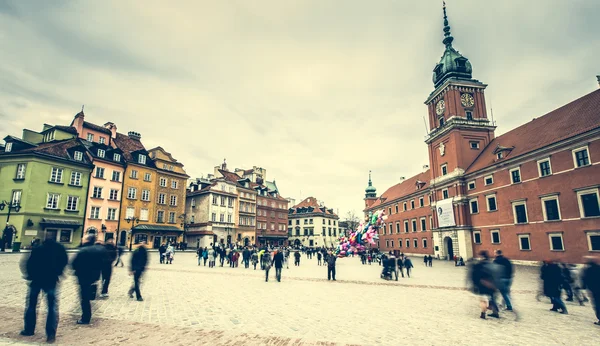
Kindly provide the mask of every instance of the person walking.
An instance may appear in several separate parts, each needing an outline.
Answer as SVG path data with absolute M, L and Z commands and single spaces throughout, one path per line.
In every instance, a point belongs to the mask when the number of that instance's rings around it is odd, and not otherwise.
M 247 269 L 249 268 L 250 252 L 248 248 L 246 247 L 245 247 L 242 252 L 242 257 L 245 269 Z
M 331 251 L 328 252 L 327 260 L 328 280 L 331 280 L 336 281 L 335 274 L 336 276 L 336 264 L 337 256 L 333 255 Z
M 140 290 L 140 280 L 146 268 L 148 259 L 147 250 L 143 242 L 134 252 L 132 256 L 130 270 L 130 275 L 132 275 L 134 280 L 133 285 L 128 292 L 129 297 L 133 299 L 133 294 L 135 291 L 137 301 L 143 301 L 143 299 Z
M 427 268 L 428 262 L 428 257 L 429 256 L 425 255 L 424 258 L 423 262 L 424 260 L 424 264 Z
M 480 306 L 481 310 L 480 317 L 482 319 L 486 319 L 486 311 L 491 307 L 492 313 L 488 316 L 496 318 L 499 318 L 499 310 L 495 301 L 496 282 L 487 251 L 483 250 L 479 254 L 481 258 L 478 262 L 471 267 L 469 275 L 472 285 L 472 292 L 480 297 Z
M 199 247 L 196 252 L 197 258 L 197 265 L 200 266 L 201 264 L 202 258 L 203 258 L 202 254 L 203 250 L 201 247 Z
M 251 258 L 251 260 L 254 270 L 256 270 L 256 268 L 258 261 L 258 255 L 256 251 L 252 251 Z
M 496 250 L 496 257 L 493 262 L 494 263 L 501 266 L 502 270 L 500 274 L 500 287 L 498 287 L 500 293 L 505 303 L 507 311 L 513 311 L 510 296 L 510 290 L 512 283 L 514 272 L 513 266 L 509 259 L 503 256 L 502 250 Z
M 206 263 L 208 259 L 208 251 L 207 247 L 205 247 L 202 252 L 203 264 L 205 267 L 206 265 Z
M 220 266 L 222 267 L 224 266 L 225 256 L 226 254 L 224 249 L 220 247 L 218 248 L 219 254 Z
M 319 266 L 323 265 L 322 264 L 322 256 L 321 252 L 317 252 L 317 261 Z
M 97 290 L 96 283 L 100 278 L 103 265 L 106 261 L 106 250 L 102 245 L 94 244 L 96 239 L 93 235 L 89 235 L 85 240 L 82 247 L 75 257 L 72 263 L 72 267 L 78 280 L 80 295 L 80 301 L 82 313 L 81 319 L 77 320 L 77 324 L 89 324 L 90 322 L 92 313 L 90 300 L 94 299 Z
M 542 267 L 540 278 L 542 278 L 544 295 L 548 296 L 553 304 L 550 310 L 556 312 L 560 310 L 560 313 L 564 314 L 568 314 L 566 307 L 560 296 L 561 296 L 561 290 L 564 280 L 561 269 L 558 264 L 549 259 L 546 265 Z
M 262 254 L 261 259 L 261 266 L 265 271 L 265 281 L 268 282 L 269 275 L 269 271 L 271 267 L 271 256 L 269 251 L 268 249 Z
M 175 253 L 174 246 L 171 244 L 170 243 L 167 247 L 166 254 L 166 262 L 171 265 L 174 257 L 174 251 Z
M 407 277 L 410 278 L 410 273 L 413 266 L 412 262 L 408 256 L 405 256 L 403 261 L 403 265 L 406 270 Z
M 294 254 L 295 262 L 295 266 L 299 266 L 300 264 L 300 260 L 301 256 L 300 252 L 296 251 Z
M 160 262 L 161 264 L 165 264 L 167 263 L 165 260 L 167 250 L 167 246 L 164 242 L 159 248 L 159 254 Z
M 289 249 L 285 249 L 284 255 L 285 257 L 286 268 L 289 269 L 289 263 L 290 251 Z
M 105 244 L 104 247 L 106 251 L 106 261 L 103 265 L 102 272 L 102 289 L 100 297 L 103 298 L 108 298 L 108 290 L 111 279 L 112 273 L 112 269 L 113 265 L 112 264 L 115 260 L 117 256 L 117 250 L 112 239 L 108 239 Z
M 58 295 L 57 288 L 59 279 L 63 274 L 64 269 L 68 263 L 68 257 L 64 247 L 52 239 L 47 239 L 40 245 L 34 246 L 29 256 L 24 259 L 23 266 L 23 273 L 25 277 L 29 282 L 24 320 L 24 329 L 19 333 L 23 336 L 34 336 L 37 317 L 37 305 L 40 292 L 43 291 L 46 295 L 48 312 L 46 322 L 46 335 L 48 343 L 54 343 L 59 319 L 58 312 L 58 305 L 57 301 Z
M 582 280 L 583 288 L 587 288 L 590 294 L 591 302 L 594 309 L 597 321 L 593 324 L 600 326 L 600 266 L 598 263 L 598 257 L 588 257 L 588 261 L 586 267 L 583 271 Z
M 117 259 L 114 266 L 117 267 L 117 266 L 120 262 L 122 268 L 124 265 L 122 260 L 121 257 L 125 250 L 124 246 L 119 245 L 118 247 L 117 245 Z
M 277 250 L 274 256 L 273 257 L 272 264 L 274 265 L 276 272 L 276 278 L 278 282 L 281 282 L 281 275 L 282 271 L 283 263 L 285 260 L 283 253 L 281 250 Z
M 216 252 L 214 248 L 213 247 L 209 247 L 211 248 L 208 248 L 208 252 L 209 268 L 213 268 L 215 266 Z
M 432 262 L 433 258 L 430 254 L 428 257 L 428 266 L 431 267 L 432 267 Z

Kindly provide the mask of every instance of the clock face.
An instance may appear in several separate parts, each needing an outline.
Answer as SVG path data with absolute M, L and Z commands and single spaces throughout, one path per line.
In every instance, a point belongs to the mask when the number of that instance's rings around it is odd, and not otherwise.
M 472 107 L 474 104 L 474 99 L 472 95 L 467 93 L 465 93 L 461 95 L 461 104 L 465 107 Z
M 445 107 L 445 102 L 444 100 L 440 100 L 436 105 L 436 111 L 437 115 L 440 115 L 444 113 Z

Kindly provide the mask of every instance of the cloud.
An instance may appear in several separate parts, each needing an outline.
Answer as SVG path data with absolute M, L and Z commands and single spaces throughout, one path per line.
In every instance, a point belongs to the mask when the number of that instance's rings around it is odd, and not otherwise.
M 147 147 L 162 146 L 184 165 L 192 177 L 208 173 L 226 157 L 230 167 L 264 166 L 283 194 L 298 199 L 312 195 L 344 214 L 348 210 L 361 211 L 369 169 L 379 192 L 421 171 L 429 153 L 424 143 L 426 107 L 422 104 L 432 90 L 431 73 L 443 51 L 442 15 L 439 2 L 277 0 L 248 1 L 121 1 L 81 2 L 63 1 L 0 1 L 0 44 L 3 48 L 3 63 L 0 67 L 0 131 L 18 136 L 24 127 L 40 130 L 43 123 L 68 123 L 85 103 L 87 120 L 101 124 L 112 120 L 121 132 L 138 131 Z M 449 0 L 448 11 L 455 46 L 473 63 L 474 77 L 488 84 L 487 96 L 488 108 L 493 105 L 499 135 L 595 89 L 600 42 L 594 35 L 600 30 L 598 1 L 497 1 Z

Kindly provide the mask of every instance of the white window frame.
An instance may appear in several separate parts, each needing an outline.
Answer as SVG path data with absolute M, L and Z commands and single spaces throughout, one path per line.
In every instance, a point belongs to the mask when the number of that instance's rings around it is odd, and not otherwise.
M 386 248 L 389 248 L 389 240 L 386 240 Z
M 97 156 L 100 158 L 105 158 L 105 152 L 106 154 L 105 150 L 101 149 L 98 149 L 97 152 Z
M 12 151 L 12 147 L 13 143 L 11 142 L 9 142 L 5 144 L 5 152 L 10 152 Z
M 95 178 L 104 179 L 105 173 L 105 168 L 101 167 L 96 167 L 95 174 Z M 97 174 L 100 172 L 101 172 L 101 174 Z
M 51 170 L 51 176 L 49 181 L 53 183 L 62 183 L 63 173 L 64 173 L 64 169 L 57 167 L 52 167 Z M 53 177 L 54 175 L 55 179 L 53 181 Z M 56 173 L 55 175 L 55 171 L 56 169 Z
M 115 208 L 108 208 L 107 211 L 107 219 L 105 220 L 114 221 L 117 219 L 117 209 Z M 111 216 L 111 211 L 113 212 Z
M 75 151 L 74 154 L 74 160 L 78 161 L 82 161 L 83 159 L 83 153 L 79 151 Z
M 575 169 L 589 166 L 592 164 L 592 160 L 591 156 L 590 151 L 587 145 L 585 146 L 579 147 L 572 150 L 572 154 L 574 166 Z M 585 150 L 587 151 L 588 161 L 589 161 L 587 165 L 579 166 L 577 166 L 577 163 L 576 152 L 583 151 L 581 150 Z
M 77 196 L 68 196 L 67 201 L 66 209 L 64 210 L 71 211 L 78 211 L 79 201 L 79 197 Z M 74 204 L 74 208 L 70 208 L 70 207 L 73 203 Z
M 129 187 L 128 190 L 127 198 L 129 199 L 133 199 L 133 200 L 137 199 L 137 188 L 133 187 Z
M 448 166 L 447 164 L 443 164 L 440 166 L 440 170 L 441 176 L 444 176 L 448 174 Z M 446 172 L 444 174 L 444 168 Z
M 159 193 L 158 198 L 158 204 L 162 204 L 162 205 L 166 204 L 166 194 L 164 193 Z
M 492 245 L 502 244 L 500 243 L 502 243 L 501 239 L 500 230 L 496 229 L 490 231 L 490 241 Z M 498 241 L 496 244 L 493 239 L 493 234 L 496 233 L 498 234 Z
M 74 171 L 73 170 L 71 174 L 70 182 L 69 184 L 73 186 L 81 186 L 81 181 L 82 173 L 80 172 Z
M 418 225 L 417 220 L 418 219 L 414 218 L 412 219 L 411 220 L 412 232 L 415 233 L 413 232 L 418 232 Z
M 178 189 L 178 180 L 172 179 L 171 182 L 171 188 L 174 189 Z
M 520 251 L 532 251 L 531 241 L 530 236 L 530 234 L 518 234 L 518 239 L 519 247 Z M 526 238 L 528 239 L 529 249 L 523 249 L 522 246 L 521 239 L 524 239 L 522 238 Z
M 442 188 L 442 197 L 443 199 L 447 199 L 450 198 L 449 193 L 449 192 L 448 188 L 444 188 L 443 190 Z
M 409 220 L 404 220 L 404 233 L 409 233 L 410 231 L 410 225 Z
M 11 205 L 20 204 L 22 197 L 22 190 L 13 190 L 12 192 L 11 201 Z
M 15 179 L 20 180 L 24 180 L 25 178 L 26 172 L 26 168 L 27 168 L 25 163 L 19 163 L 21 164 L 17 164 Z
M 152 180 L 152 178 L 150 177 L 152 177 L 151 173 L 145 173 L 144 176 L 144 181 L 149 182 L 153 181 Z
M 113 161 L 120 162 L 121 160 L 121 155 L 116 153 L 114 153 L 113 156 Z
M 484 186 L 486 186 L 493 185 L 494 181 L 493 175 L 489 175 L 484 177 Z M 488 184 L 487 181 L 488 178 L 491 178 L 492 182 Z
M 586 194 L 595 193 L 597 197 L 598 202 L 600 205 L 600 195 L 598 191 L 598 188 L 591 188 L 593 189 L 589 189 L 578 191 L 577 192 L 577 197 L 580 214 L 580 218 L 593 218 L 597 216 L 594 216 L 586 217 L 584 213 L 583 203 L 582 202 L 581 195 Z
M 59 209 L 60 203 L 60 194 L 56 193 L 47 193 L 46 205 L 46 209 L 50 209 L 55 210 Z M 52 207 L 48 205 L 50 205 L 50 196 L 56 196 L 56 207 Z M 52 200 L 54 201 L 54 197 Z
M 490 194 L 485 196 L 486 200 L 487 213 L 488 212 L 493 212 L 498 210 L 498 202 L 495 192 L 494 194 Z M 493 197 L 495 199 L 496 209 L 494 210 L 490 210 L 489 199 L 491 197 Z
M 481 231 L 475 231 L 471 232 L 473 233 L 473 243 L 476 244 L 482 244 Z M 475 236 L 476 234 L 479 235 L 479 242 L 477 242 Z
M 426 249 L 428 244 L 427 243 L 427 238 L 422 238 L 422 248 Z
M 423 197 L 420 197 L 419 200 L 419 206 L 420 208 L 425 206 L 425 201 Z
M 516 168 L 511 169 L 510 168 L 509 173 L 511 184 L 517 184 L 521 183 L 523 179 L 521 174 L 520 167 L 516 167 Z M 516 172 L 514 171 L 518 171 L 519 177 L 519 182 L 515 182 L 513 179 L 513 172 Z
M 86 137 L 87 141 L 92 142 L 93 142 L 94 138 L 94 134 L 90 133 L 88 133 Z
M 111 180 L 117 182 L 121 182 L 121 172 L 116 170 L 113 170 L 112 173 Z M 117 179 L 115 179 L 115 174 L 117 177 Z
M 150 190 L 146 189 L 144 189 L 142 190 L 141 199 L 143 201 L 150 201 Z
M 410 248 L 410 239 L 405 239 L 405 242 L 406 248 Z
M 545 176 L 549 176 L 553 175 L 552 166 L 550 157 L 547 158 L 539 160 L 536 162 L 538 171 L 538 176 L 541 177 L 546 177 L 542 175 L 542 173 L 540 165 L 545 162 L 548 162 L 549 170 L 550 168 L 550 173 L 547 175 Z
M 106 138 L 101 136 L 99 136 L 99 143 L 101 144 L 105 144 L 106 142 Z
M 149 209 L 147 208 L 142 208 L 140 211 L 140 221 L 149 221 Z
M 136 170 L 131 170 L 130 174 L 130 178 L 134 179 L 138 179 L 138 171 Z
M 101 218 L 100 214 L 101 210 L 101 207 L 95 206 L 91 206 L 90 209 L 90 217 L 88 218 L 92 219 L 97 220 Z M 94 213 L 94 211 L 97 211 L 97 213 Z
M 146 164 L 146 156 L 141 154 L 139 154 L 138 157 L 138 163 L 141 164 Z
M 588 243 L 588 251 L 593 252 L 600 252 L 600 249 L 596 250 L 594 250 L 592 249 L 591 236 L 600 236 L 600 231 L 589 231 L 591 232 L 586 232 L 586 236 Z
M 126 219 L 135 217 L 135 207 L 127 207 L 126 210 Z
M 426 221 L 426 217 L 422 217 L 421 216 L 420 221 L 421 232 L 425 232 L 427 230 L 426 227 L 427 222 Z
M 177 206 L 177 196 L 175 195 L 170 195 L 170 201 L 169 205 L 174 207 Z
M 469 200 L 469 206 L 470 214 L 478 214 L 480 213 L 480 209 L 478 203 L 478 198 L 473 198 Z M 475 212 L 474 213 L 471 202 L 475 201 L 477 206 L 477 212 Z
M 116 201 L 118 200 L 118 196 L 119 190 L 114 189 L 110 189 L 109 194 L 109 200 Z M 112 198 L 113 196 L 114 193 L 114 198 Z
M 552 233 L 548 233 L 549 246 L 551 251 L 560 252 L 564 252 L 565 250 L 565 246 L 564 241 L 563 234 L 559 232 L 550 232 Z M 554 236 L 559 236 L 561 239 L 562 247 L 563 248 L 559 250 L 553 249 L 552 241 L 552 237 L 556 237 Z
M 541 206 L 542 208 L 544 221 L 552 222 L 555 221 L 561 221 L 562 219 L 562 215 L 560 207 L 559 196 L 557 195 L 550 195 L 552 196 L 548 196 L 540 198 L 541 202 Z M 556 200 L 557 204 L 558 214 L 558 219 L 556 220 L 548 220 L 545 202 L 549 200 Z
M 403 211 L 407 211 L 407 204 L 405 201 L 403 204 Z
M 473 181 L 469 181 L 467 184 L 467 186 L 468 190 L 472 190 L 476 188 L 476 184 L 475 180 L 471 180 Z M 470 187 L 470 184 L 473 184 L 473 188 Z
M 92 198 L 94 198 L 101 199 L 102 197 L 103 187 L 98 186 L 94 186 L 93 189 Z
M 195 207 L 196 206 L 196 202 L 195 198 L 191 198 L 191 207 Z
M 527 205 L 526 201 L 514 201 L 516 202 L 512 202 L 513 220 L 515 225 L 528 224 L 529 222 L 529 218 L 528 214 Z M 525 213 L 526 221 L 523 223 L 519 223 L 517 222 L 517 218 L 516 207 L 523 205 L 525 208 Z
M 401 230 L 400 223 L 398 220 L 396 223 L 396 234 L 400 234 L 400 228 Z
M 168 186 L 167 185 L 167 178 L 161 177 L 159 179 L 159 186 L 164 187 Z
M 418 240 L 419 239 L 415 238 L 413 240 L 413 248 L 418 249 Z

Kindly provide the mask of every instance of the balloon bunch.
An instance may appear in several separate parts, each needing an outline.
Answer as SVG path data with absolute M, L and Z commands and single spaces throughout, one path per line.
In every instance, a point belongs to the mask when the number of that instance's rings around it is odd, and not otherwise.
M 376 240 L 379 238 L 378 234 L 378 230 L 387 218 L 383 210 L 375 212 L 376 213 L 371 212 L 366 216 L 364 221 L 359 224 L 357 229 L 351 232 L 347 235 L 342 234 L 338 240 L 339 242 L 334 253 L 339 256 L 344 256 L 363 251 L 366 249 L 366 244 L 374 245 Z

